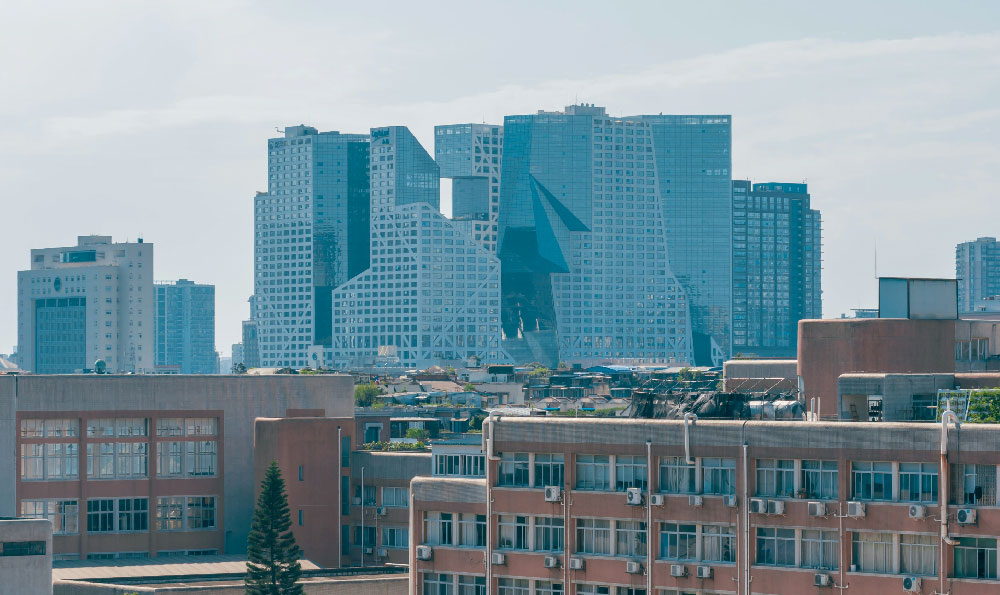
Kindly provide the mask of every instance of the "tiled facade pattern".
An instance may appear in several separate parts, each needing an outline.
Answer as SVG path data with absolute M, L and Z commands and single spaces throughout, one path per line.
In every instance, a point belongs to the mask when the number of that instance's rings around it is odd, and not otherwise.
M 994 237 L 983 237 L 976 240 L 958 244 L 956 248 L 956 277 L 958 281 L 959 303 L 959 311 L 963 313 L 973 312 L 982 305 L 982 300 L 987 297 L 1000 296 L 1000 243 Z
M 496 253 L 499 212 L 500 208 L 500 183 L 503 147 L 503 127 L 489 124 L 455 124 L 435 126 L 435 159 L 441 169 L 441 177 L 452 179 L 452 219 L 456 225 L 464 226 L 476 241 L 480 242 L 492 252 Z
M 184 374 L 214 374 L 219 372 L 217 354 L 215 350 L 215 285 L 198 284 L 185 280 L 174 282 L 157 282 L 154 288 L 156 299 L 155 329 L 156 353 L 155 365 L 158 370 Z

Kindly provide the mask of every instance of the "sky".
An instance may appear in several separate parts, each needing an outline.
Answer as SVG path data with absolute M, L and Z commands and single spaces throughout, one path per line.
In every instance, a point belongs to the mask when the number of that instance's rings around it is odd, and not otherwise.
M 953 278 L 955 244 L 1000 231 L 1000 2 L 841 1 L 669 2 L 334 2 L 140 1 L 36 2 L 5 0 L 0 10 L 0 214 L 0 354 L 16 345 L 16 270 L 28 268 L 30 248 L 74 245 L 78 235 L 99 234 L 154 243 L 156 279 L 187 279 L 216 285 L 217 349 L 225 356 L 239 339 L 252 287 L 252 198 L 266 187 L 266 140 L 286 125 L 304 123 L 327 131 L 366 132 L 373 126 L 407 125 L 431 153 L 434 124 L 468 122 L 502 123 L 503 117 L 584 102 L 605 106 L 612 115 L 671 112 L 733 115 L 733 177 L 758 181 L 808 181 L 813 207 L 823 211 L 824 317 L 876 305 L 876 274 Z

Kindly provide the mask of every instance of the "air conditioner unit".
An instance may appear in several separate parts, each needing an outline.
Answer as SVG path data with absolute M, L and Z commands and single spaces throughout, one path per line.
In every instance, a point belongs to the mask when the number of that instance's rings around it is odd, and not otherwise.
M 665 501 L 664 496 L 659 494 L 655 494 L 650 496 L 650 505 L 657 506 L 662 506 Z
M 905 592 L 909 592 L 920 593 L 922 585 L 922 581 L 920 577 L 911 576 L 903 578 L 903 589 Z
M 505 565 L 505 554 L 497 552 L 494 552 L 492 555 L 491 561 L 493 565 Z
M 724 506 L 734 508 L 738 506 L 738 500 L 737 496 L 733 495 L 727 495 L 723 497 Z
M 546 502 L 559 502 L 562 500 L 561 487 L 559 486 L 547 486 L 544 490 L 544 497 Z
M 377 551 L 377 556 L 381 558 L 386 558 L 388 557 L 388 553 L 387 548 L 383 547 L 379 547 Z
M 925 505 L 914 504 L 909 506 L 909 517 L 913 519 L 922 519 L 926 517 L 927 510 Z
M 683 577 L 687 576 L 687 568 L 683 565 L 677 565 L 675 564 L 670 566 L 670 575 L 674 577 Z
M 378 516 L 383 516 L 387 513 L 384 506 L 381 506 L 377 507 L 376 512 Z
M 353 505 L 360 506 L 361 504 L 361 498 L 359 497 L 354 497 L 353 500 Z
M 374 548 L 372 547 L 368 547 L 364 548 L 364 554 L 366 555 L 370 555 L 374 554 Z
M 626 561 L 626 573 L 631 574 L 638 574 L 642 573 L 642 566 L 640 562 L 634 561 Z
M 569 560 L 569 568 L 573 570 L 583 570 L 585 565 L 584 559 L 579 557 L 571 557 Z
M 704 502 L 703 496 L 699 495 L 690 495 L 689 498 L 689 506 L 695 507 L 699 507 L 703 506 Z
M 626 492 L 626 504 L 633 506 L 641 506 L 643 503 L 643 494 L 641 488 L 628 488 Z
M 545 568 L 558 568 L 560 564 L 560 558 L 555 556 L 546 556 L 543 562 Z
M 847 516 L 850 517 L 860 518 L 866 516 L 866 505 L 862 502 L 855 501 L 851 501 L 847 503 Z
M 426 561 L 432 559 L 433 549 L 429 546 L 424 545 L 416 546 L 416 559 Z
M 824 587 L 831 586 L 832 581 L 830 575 L 821 573 L 814 575 L 814 586 L 819 586 Z
M 822 502 L 808 502 L 808 512 L 809 516 L 813 516 L 818 517 L 826 516 L 826 504 Z
M 957 523 L 961 525 L 974 525 L 977 521 L 977 513 L 976 509 L 958 509 L 956 515 Z
M 749 512 L 752 514 L 765 514 L 767 511 L 767 500 L 760 498 L 751 498 L 750 501 Z
M 785 502 L 781 500 L 767 500 L 767 514 L 772 515 L 783 515 L 785 510 Z
M 698 566 L 696 573 L 697 578 L 704 579 L 709 579 L 713 577 L 713 568 L 709 566 Z

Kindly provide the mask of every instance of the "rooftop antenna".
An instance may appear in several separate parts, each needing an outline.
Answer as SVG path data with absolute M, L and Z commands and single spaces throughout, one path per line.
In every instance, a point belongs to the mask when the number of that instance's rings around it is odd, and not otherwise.
M 275 127 L 276 132 L 277 132 L 280 134 L 284 134 L 285 132 L 286 131 L 277 127 Z

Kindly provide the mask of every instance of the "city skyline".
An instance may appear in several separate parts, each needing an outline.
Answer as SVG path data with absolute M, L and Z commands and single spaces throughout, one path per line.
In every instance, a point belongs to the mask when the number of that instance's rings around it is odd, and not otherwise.
M 583 41 L 603 34 L 564 7 L 538 9 L 539 17 L 565 15 L 573 32 L 542 32 L 531 22 L 526 48 L 490 49 L 487 56 L 498 68 L 468 69 L 475 61 L 405 31 L 405 24 L 455 28 L 459 18 L 399 11 L 369 36 L 359 33 L 301 41 L 328 58 L 277 73 L 291 51 L 267 45 L 235 57 L 226 47 L 238 45 L 232 36 L 289 31 L 324 13 L 316 7 L 300 7 L 281 15 L 263 7 L 234 17 L 226 7 L 156 8 L 152 19 L 140 11 L 93 10 L 98 40 L 68 61 L 46 50 L 8 66 L 16 92 L 0 98 L 7 133 L 0 149 L 8 194 L 28 199 L 5 199 L 3 213 L 19 223 L 0 239 L 8 288 L 33 247 L 66 245 L 79 234 L 106 233 L 121 241 L 141 236 L 158 245 L 157 277 L 195 279 L 218 286 L 218 348 L 224 355 L 239 338 L 252 282 L 252 197 L 266 187 L 261 144 L 275 128 L 304 123 L 323 130 L 360 131 L 387 124 L 406 124 L 425 147 L 433 147 L 433 126 L 453 122 L 499 122 L 507 114 L 559 109 L 575 100 L 609 106 L 616 113 L 725 113 L 733 115 L 733 179 L 794 182 L 805 177 L 824 214 L 824 313 L 828 317 L 876 302 L 870 284 L 856 282 L 873 269 L 877 241 L 880 274 L 953 277 L 955 244 L 983 236 L 997 236 L 990 170 L 999 161 L 994 139 L 1000 115 L 989 100 L 1000 83 L 995 64 L 1000 35 L 992 29 L 997 6 L 933 15 L 926 4 L 872 6 L 869 23 L 855 24 L 851 10 L 810 14 L 787 3 L 782 19 L 734 5 L 726 16 L 689 7 L 631 7 L 608 17 L 613 23 L 630 23 L 635 32 L 619 50 Z M 72 42 L 73 34 L 58 23 L 43 28 L 30 25 L 44 16 L 22 5 L 3 8 L 7 21 L 25 23 L 0 44 L 45 47 L 51 34 Z M 447 78 L 428 88 L 414 58 L 379 45 L 395 33 L 425 65 L 446 54 L 468 76 Z M 9 352 L 16 341 L 16 293 L 0 293 L 0 352 Z M 527 60 L 550 55 L 567 42 L 586 60 Z M 355 64 L 328 66 L 329 51 L 361 56 Z M 707 24 L 684 31 L 684 23 L 709 21 L 716 27 L 710 41 L 698 40 Z M 208 240 L 226 248 L 211 259 L 199 258 Z M 211 21 L 232 17 L 233 29 L 217 36 Z M 273 72 L 281 85 L 260 86 L 258 72 Z M 349 31 L 359 15 L 346 13 L 335 29 Z M 908 24 L 889 21 L 901 5 L 909 15 Z M 518 13 L 512 10 L 497 17 L 500 29 Z M 651 25 L 669 21 L 667 39 Z M 81 59 L 104 65 L 80 69 Z M 288 89 L 309 82 L 309 93 Z M 951 209 L 935 209 L 947 195 Z M 66 215 L 58 218 L 38 216 L 47 211 Z M 352 84 L 330 83 L 352 77 Z

